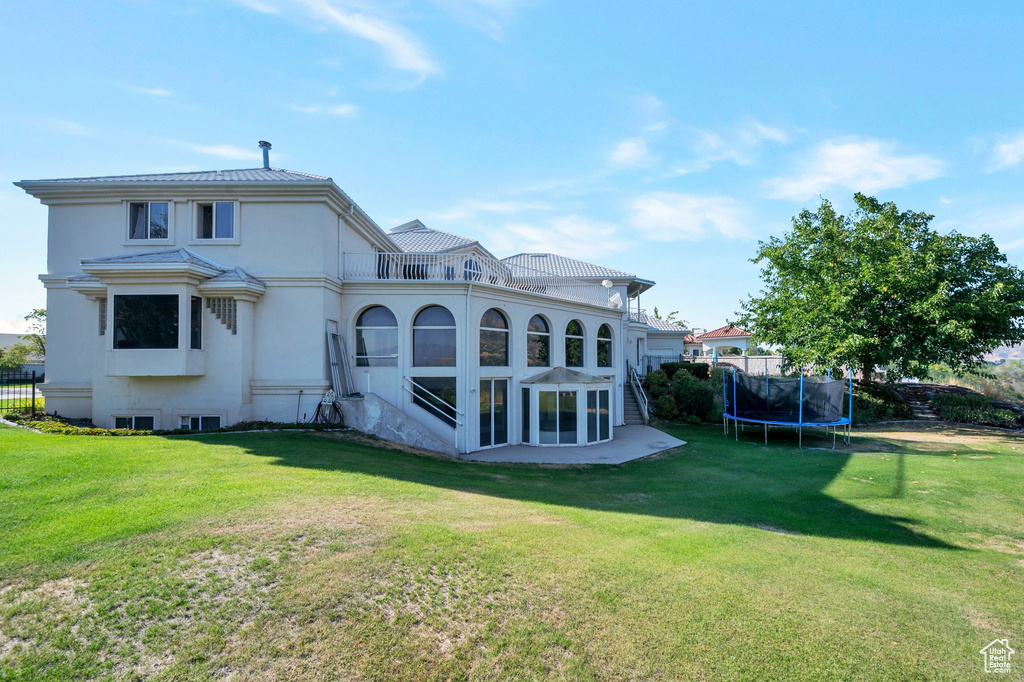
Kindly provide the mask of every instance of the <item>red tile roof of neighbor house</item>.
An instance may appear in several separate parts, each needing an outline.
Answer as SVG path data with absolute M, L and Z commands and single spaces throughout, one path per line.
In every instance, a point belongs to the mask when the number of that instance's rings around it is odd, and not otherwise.
M 702 334 L 695 339 L 699 341 L 726 338 L 746 338 L 751 336 L 751 334 L 733 325 L 726 325 L 717 329 Z
M 695 338 L 693 334 L 689 333 L 683 337 L 684 344 L 689 344 L 698 343 Z

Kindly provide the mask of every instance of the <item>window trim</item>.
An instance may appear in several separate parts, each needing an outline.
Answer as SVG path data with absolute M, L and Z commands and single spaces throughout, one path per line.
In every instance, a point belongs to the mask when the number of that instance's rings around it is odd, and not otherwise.
M 175 428 L 199 431 L 210 430 L 202 428 L 202 420 L 216 418 L 220 426 L 214 427 L 219 429 L 224 427 L 224 423 L 223 415 L 219 414 L 208 414 L 201 411 L 190 413 L 184 413 L 176 415 L 176 418 L 178 426 Z M 191 429 L 191 419 L 199 419 L 199 429 Z M 189 427 L 182 426 L 182 420 L 189 419 Z
M 156 199 L 122 199 L 123 223 L 124 227 L 123 236 L 123 244 L 127 246 L 145 246 L 174 244 L 175 201 L 171 199 Z M 149 205 L 155 203 L 164 203 L 168 205 L 168 234 L 166 238 L 150 238 L 147 233 L 147 238 L 137 239 L 131 238 L 131 205 L 137 203 L 147 203 L 147 216 L 150 209 Z
M 189 200 L 190 223 L 188 245 L 238 245 L 240 241 L 240 201 L 235 199 L 221 198 L 212 198 L 214 199 Z M 199 214 L 200 206 L 211 204 L 215 206 L 218 203 L 233 203 L 233 236 L 229 238 L 222 238 L 212 237 L 208 239 L 199 237 L 198 232 L 200 225 L 200 218 Z M 216 223 L 214 223 L 214 234 L 216 234 Z

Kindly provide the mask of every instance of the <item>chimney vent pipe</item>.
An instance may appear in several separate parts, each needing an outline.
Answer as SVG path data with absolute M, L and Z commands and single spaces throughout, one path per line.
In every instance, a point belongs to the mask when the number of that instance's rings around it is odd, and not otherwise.
M 270 169 L 269 156 L 269 152 L 272 147 L 271 143 L 262 140 L 258 143 L 263 153 L 263 169 Z

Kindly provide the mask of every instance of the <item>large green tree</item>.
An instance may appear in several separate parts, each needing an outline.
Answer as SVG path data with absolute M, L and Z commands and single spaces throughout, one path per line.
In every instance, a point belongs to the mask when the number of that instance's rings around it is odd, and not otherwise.
M 859 193 L 855 195 L 856 209 L 849 217 L 838 214 L 826 199 L 814 212 L 805 209 L 793 219 L 793 231 L 760 243 L 754 262 L 760 265 L 764 289 L 744 303 L 741 324 L 751 329 L 762 343 L 777 346 L 792 363 L 861 367 L 867 377 L 875 367 L 887 366 L 892 377 L 925 377 L 928 364 L 944 362 L 960 372 L 982 365 L 982 355 L 1003 343 L 1024 341 L 1024 273 L 1009 264 L 990 236 L 972 237 L 953 232 L 943 235 L 929 228 L 931 214 L 899 211 L 894 203 L 885 203 Z

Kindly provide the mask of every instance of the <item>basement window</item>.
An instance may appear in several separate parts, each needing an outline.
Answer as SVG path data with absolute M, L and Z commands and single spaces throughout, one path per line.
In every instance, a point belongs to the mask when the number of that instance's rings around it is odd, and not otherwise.
M 182 415 L 179 420 L 179 428 L 191 430 L 204 430 L 217 429 L 221 428 L 221 417 L 213 415 L 202 415 L 198 416 Z
M 197 203 L 196 228 L 196 240 L 233 240 L 235 236 L 235 217 L 237 212 L 235 202 L 229 201 Z
M 127 429 L 151 431 L 155 428 L 155 416 L 135 415 L 137 416 L 115 416 L 115 429 Z

